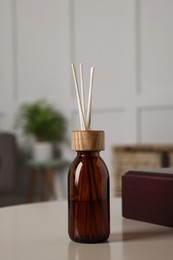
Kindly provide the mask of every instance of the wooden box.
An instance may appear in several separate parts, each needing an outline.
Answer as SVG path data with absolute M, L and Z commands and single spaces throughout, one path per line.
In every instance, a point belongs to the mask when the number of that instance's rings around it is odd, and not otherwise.
M 173 227 L 173 168 L 164 168 L 155 170 L 130 171 L 125 174 L 122 178 L 122 213 L 123 217 L 132 219 L 151 223 L 158 224 L 170 227 Z

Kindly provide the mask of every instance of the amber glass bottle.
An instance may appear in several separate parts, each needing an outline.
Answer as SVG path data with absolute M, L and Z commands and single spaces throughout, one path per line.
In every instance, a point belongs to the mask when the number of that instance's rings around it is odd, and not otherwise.
M 109 194 L 109 174 L 106 166 L 100 155 L 100 151 L 104 149 L 104 131 L 72 131 L 72 149 L 77 151 L 77 155 L 70 167 L 68 177 L 68 230 L 70 238 L 76 242 L 87 243 L 95 243 L 102 242 L 108 239 L 110 232 L 110 217 Z

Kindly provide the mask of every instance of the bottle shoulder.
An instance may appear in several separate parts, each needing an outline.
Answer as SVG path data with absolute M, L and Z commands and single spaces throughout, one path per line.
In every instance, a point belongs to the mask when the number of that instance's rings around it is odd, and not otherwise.
M 88 169 L 92 169 L 97 172 L 104 172 L 108 174 L 108 170 L 107 166 L 105 162 L 100 155 L 91 154 L 93 155 L 91 156 L 90 154 L 84 155 L 78 154 L 74 159 L 71 164 L 69 170 L 72 171 L 76 171 L 77 167 L 78 169 L 80 164 L 80 169 L 81 167 L 85 170 L 88 171 Z

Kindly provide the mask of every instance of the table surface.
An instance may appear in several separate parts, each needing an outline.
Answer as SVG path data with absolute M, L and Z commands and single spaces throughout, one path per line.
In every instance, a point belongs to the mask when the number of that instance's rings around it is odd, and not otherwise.
M 111 234 L 108 242 L 97 244 L 81 244 L 73 242 L 69 239 L 67 232 L 67 201 L 60 201 L 36 203 L 0 208 L 0 258 L 4 260 L 89 260 L 97 259 L 102 260 L 108 260 L 112 259 L 121 260 L 123 259 L 128 260 L 173 260 L 173 229 L 157 225 L 122 218 L 121 207 L 121 199 L 111 199 Z

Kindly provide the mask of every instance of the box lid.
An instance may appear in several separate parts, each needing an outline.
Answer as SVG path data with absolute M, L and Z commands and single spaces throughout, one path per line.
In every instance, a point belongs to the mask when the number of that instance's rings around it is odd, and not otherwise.
M 136 170 L 131 170 L 127 172 L 123 177 L 122 175 L 122 189 L 127 189 L 150 192 L 169 193 L 173 194 L 173 168 L 159 168 L 161 169 L 156 169 Z

